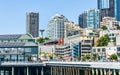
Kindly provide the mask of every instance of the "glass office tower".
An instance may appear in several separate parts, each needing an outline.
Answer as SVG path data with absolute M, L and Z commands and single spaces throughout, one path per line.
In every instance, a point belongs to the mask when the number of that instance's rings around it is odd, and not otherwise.
M 98 0 L 98 8 L 100 11 L 101 17 L 100 15 L 100 19 L 102 22 L 102 18 L 105 17 L 115 17 L 117 21 L 120 21 L 120 16 L 119 18 L 120 14 L 120 0 Z
M 96 29 L 100 28 L 99 27 L 99 10 L 97 9 L 90 9 L 86 11 L 83 12 L 85 13 L 82 13 L 79 17 L 79 23 L 80 27 L 85 28 L 89 28 L 90 27 Z

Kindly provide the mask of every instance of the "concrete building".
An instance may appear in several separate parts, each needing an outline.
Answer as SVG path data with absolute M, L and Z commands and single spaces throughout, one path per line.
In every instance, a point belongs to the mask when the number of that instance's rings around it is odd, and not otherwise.
M 82 31 L 83 34 L 87 36 L 93 36 L 94 37 L 99 36 L 99 31 L 101 30 L 97 29 L 89 28 L 84 28 Z
M 106 59 L 106 47 L 92 47 L 91 55 L 92 54 L 93 55 L 97 55 L 95 59 L 98 60 L 102 60 Z
M 82 40 L 80 44 L 81 44 L 81 47 L 80 50 L 81 48 L 80 53 L 81 59 L 83 55 L 84 56 L 86 54 L 91 54 L 92 48 L 92 41 L 94 40 L 89 39 L 91 40 Z
M 49 37 L 51 39 L 62 39 L 60 38 L 64 37 L 64 22 L 67 22 L 68 20 L 66 17 L 60 14 L 56 14 L 56 15 L 52 17 L 50 21 L 48 22 L 47 29 L 47 37 Z
M 72 56 L 72 50 L 70 49 L 70 45 L 56 45 L 55 48 L 55 55 L 56 55 L 62 59 L 67 60 L 71 60 Z
M 117 35 L 116 38 L 116 46 L 120 46 L 120 35 Z
M 96 29 L 100 28 L 99 27 L 99 14 L 100 14 L 98 9 L 91 9 L 84 11 L 81 15 L 80 13 L 79 19 L 79 23 L 80 27 L 85 28 L 89 28 L 90 27 Z
M 109 29 L 107 30 L 113 30 L 117 29 L 117 25 L 120 26 L 120 22 L 118 21 L 116 21 L 116 19 L 112 17 L 104 17 L 103 19 L 102 17 L 102 22 L 100 22 L 100 27 L 105 26 Z
M 93 40 L 93 37 L 91 36 L 83 35 L 77 34 L 79 35 L 74 35 L 67 38 L 65 38 L 65 45 L 66 43 L 69 44 L 74 42 L 78 42 L 82 40 Z
M 92 45 L 93 37 L 84 35 L 79 35 L 81 34 L 77 35 L 76 35 L 69 37 L 65 39 L 65 43 L 70 44 L 70 45 L 72 52 L 72 57 L 73 59 L 77 59 L 78 56 L 81 56 L 82 58 L 83 55 L 88 53 L 89 55 L 91 52 Z
M 30 61 L 32 57 L 35 57 L 36 61 L 38 57 L 38 43 L 34 40 L 36 39 L 33 39 L 32 35 L 28 34 L 15 34 L 11 35 L 0 35 L 0 60 L 3 61 Z
M 97 59 L 100 60 L 104 60 L 110 58 L 110 55 L 115 54 L 119 53 L 118 52 L 118 47 L 116 46 L 109 46 L 105 47 L 106 46 L 102 47 L 93 47 L 92 50 L 92 54 L 96 54 L 97 55 Z
M 82 28 L 78 27 L 80 26 L 76 24 L 73 22 L 69 21 L 64 23 L 65 24 L 65 28 L 63 29 L 65 29 L 65 33 L 64 37 L 66 38 L 73 35 L 82 34 Z
M 120 0 L 98 0 L 98 9 L 100 10 L 101 16 L 101 20 L 102 22 L 102 18 L 105 17 L 116 17 L 114 18 L 118 21 L 120 21 L 120 16 L 119 18 L 120 14 Z
M 100 33 L 100 37 L 101 37 L 107 34 L 109 36 L 110 40 L 110 41 L 114 41 L 114 37 L 115 39 L 117 35 L 120 35 L 120 30 L 101 30 Z
M 39 13 L 31 12 L 27 13 L 26 14 L 26 33 L 28 33 L 32 35 L 34 37 L 38 37 L 39 35 Z
M 79 41 L 73 42 L 71 44 L 72 56 L 73 60 L 76 60 L 80 55 L 81 59 L 85 54 L 91 54 L 92 48 L 92 40 L 83 40 Z
M 53 56 L 55 53 L 55 45 L 39 45 L 39 49 L 38 54 L 39 54 L 39 58 L 41 58 L 41 60 L 53 60 L 49 57 L 53 57 Z

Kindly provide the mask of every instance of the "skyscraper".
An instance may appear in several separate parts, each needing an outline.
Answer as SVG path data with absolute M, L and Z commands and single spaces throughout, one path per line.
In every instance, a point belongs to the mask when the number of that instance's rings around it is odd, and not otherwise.
M 27 13 L 26 16 L 27 25 L 26 26 L 26 32 L 30 34 L 34 37 L 38 37 L 39 35 L 39 13 L 29 12 L 31 13 Z
M 120 21 L 120 16 L 119 18 L 120 14 L 120 0 L 98 0 L 98 8 L 100 11 L 101 15 L 100 19 L 102 22 L 102 18 L 105 17 L 115 17 L 117 21 Z
M 96 29 L 100 28 L 99 27 L 99 10 L 97 9 L 91 9 L 84 11 L 81 15 L 80 13 L 79 19 L 79 23 L 80 27 L 85 28 L 89 28 L 90 27 Z
M 64 35 L 64 22 L 67 22 L 68 20 L 66 17 L 60 14 L 56 14 L 55 16 L 51 18 L 52 19 L 48 22 L 47 29 L 47 37 L 49 37 L 51 39 L 61 39 Z

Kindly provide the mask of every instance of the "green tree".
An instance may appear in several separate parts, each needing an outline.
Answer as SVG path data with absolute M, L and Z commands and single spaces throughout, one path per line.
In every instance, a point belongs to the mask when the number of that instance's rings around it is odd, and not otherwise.
M 112 54 L 111 56 L 110 54 L 110 59 L 113 60 L 117 60 L 117 55 L 116 54 Z
M 49 38 L 47 37 L 43 38 L 41 38 L 37 39 L 37 42 L 42 43 L 46 41 L 47 40 L 49 40 Z
M 113 42 L 116 42 L 116 38 L 113 38 Z
M 41 38 L 37 39 L 37 42 L 41 43 L 45 42 L 44 38 Z
M 81 56 L 80 55 L 77 57 L 78 61 L 80 61 L 81 60 Z
M 107 35 L 106 35 L 102 37 L 96 42 L 98 42 L 97 46 L 107 46 L 110 40 L 109 36 Z
M 92 54 L 92 58 L 91 56 L 92 60 L 97 60 L 97 54 Z
M 83 61 L 89 60 L 90 58 L 90 54 L 85 54 L 82 58 Z
M 49 38 L 47 37 L 43 38 L 46 40 L 49 40 Z
M 108 29 L 104 24 L 101 28 L 101 29 L 106 30 Z

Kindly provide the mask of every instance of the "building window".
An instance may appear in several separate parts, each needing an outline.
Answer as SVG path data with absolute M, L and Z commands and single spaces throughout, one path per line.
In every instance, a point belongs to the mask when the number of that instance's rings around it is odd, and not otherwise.
M 120 51 L 120 47 L 119 48 L 118 46 L 117 51 Z
M 100 48 L 98 48 L 98 52 L 100 52 Z
M 93 52 L 96 52 L 96 49 L 93 49 Z
M 102 48 L 102 52 L 105 52 L 105 48 Z

